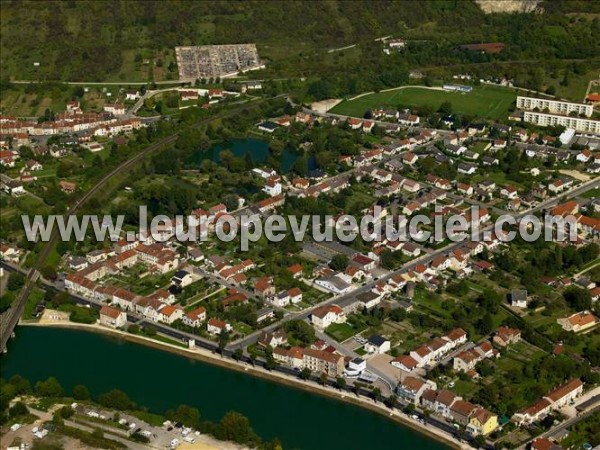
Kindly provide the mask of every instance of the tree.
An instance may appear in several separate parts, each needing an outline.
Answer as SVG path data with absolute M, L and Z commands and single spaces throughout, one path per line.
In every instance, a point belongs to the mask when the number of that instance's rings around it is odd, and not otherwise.
M 239 348 L 235 350 L 232 355 L 233 359 L 237 361 L 241 360 L 243 355 L 243 350 L 240 348 Z
M 228 411 L 218 424 L 215 431 L 215 437 L 218 439 L 231 441 L 246 445 L 255 446 L 260 442 L 260 439 L 251 426 L 248 418 L 237 412 L 233 411 Z
M 473 443 L 477 448 L 486 448 L 486 440 L 484 436 L 483 435 L 479 435 L 474 438 Z
M 277 364 L 273 356 L 272 349 L 271 347 L 267 347 L 265 351 L 265 359 L 266 357 L 265 368 L 270 371 L 274 369 L 275 368 Z
M 20 289 L 23 287 L 25 280 L 25 276 L 18 272 L 12 272 L 14 273 L 10 273 L 8 278 L 7 285 L 8 290 L 12 291 L 16 291 Z
M 219 334 L 218 343 L 220 352 L 223 352 L 229 341 L 229 332 L 225 330 L 221 330 L 223 331 Z
M 380 388 L 376 387 L 371 391 L 371 398 L 376 402 L 377 402 L 381 395 L 381 391 Z
M 480 334 L 485 335 L 491 332 L 493 328 L 493 319 L 490 313 L 486 312 L 482 318 L 478 321 L 477 326 L 477 330 L 478 330 Z
M 79 400 L 89 400 L 91 397 L 89 390 L 83 385 L 79 384 L 74 386 L 72 391 L 73 397 L 74 399 Z
M 587 290 L 579 288 L 575 286 L 570 286 L 564 291 L 563 296 L 568 305 L 572 308 L 578 311 L 587 310 L 591 308 L 592 301 L 590 292 Z
M 338 271 L 343 271 L 347 268 L 349 261 L 348 257 L 346 255 L 342 254 L 336 254 L 331 260 L 329 263 L 329 267 L 333 270 Z
M 200 413 L 198 409 L 184 404 L 179 406 L 174 410 L 169 411 L 165 414 L 168 419 L 174 422 L 181 423 L 185 426 L 195 428 L 199 427 L 200 421 Z
M 69 406 L 64 406 L 58 410 L 58 412 L 61 416 L 62 418 L 67 419 L 71 418 L 75 413 L 74 409 Z
M 397 396 L 393 394 L 391 394 L 385 401 L 386 406 L 387 406 L 390 408 L 394 408 L 397 404 Z
M 342 377 L 337 377 L 335 382 L 335 386 L 339 389 L 341 390 L 345 388 L 346 384 L 346 380 Z
M 453 106 L 451 102 L 447 101 L 444 101 L 440 106 L 438 110 L 439 113 L 445 115 L 451 115 L 453 111 Z
M 40 271 L 43 277 L 48 280 L 55 280 L 57 277 L 57 273 L 55 268 L 49 265 L 45 265 Z
M 63 397 L 64 391 L 62 387 L 56 378 L 51 377 L 44 381 L 38 381 L 35 386 L 36 394 L 42 397 Z
M 303 368 L 299 375 L 299 377 L 303 380 L 309 380 L 311 376 L 312 373 L 310 369 L 305 367 L 306 368 Z
M 12 420 L 13 419 L 17 417 L 27 415 L 29 412 L 27 407 L 24 403 L 19 401 L 9 408 L 9 416 Z
M 304 321 L 298 320 L 290 320 L 284 324 L 284 328 L 286 332 L 293 338 L 303 344 L 308 345 L 315 341 L 315 331 L 313 327 Z
M 320 374 L 319 379 L 320 384 L 324 386 L 327 384 L 328 378 L 327 374 L 324 372 Z
M 114 389 L 99 396 L 98 399 L 98 403 L 109 408 L 120 410 L 126 410 L 135 408 L 135 403 L 130 399 L 126 393 L 118 389 Z
M 15 395 L 26 394 L 31 393 L 31 385 L 29 381 L 25 378 L 19 375 L 15 375 L 10 378 L 8 382 L 14 389 Z
M 64 420 L 59 411 L 55 411 L 53 415 L 52 421 L 55 426 L 63 426 L 64 424 Z

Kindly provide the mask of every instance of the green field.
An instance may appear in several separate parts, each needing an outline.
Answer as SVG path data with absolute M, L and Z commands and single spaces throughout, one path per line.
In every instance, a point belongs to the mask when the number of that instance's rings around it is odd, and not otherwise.
M 326 329 L 326 333 L 331 336 L 339 342 L 343 342 L 356 334 L 361 330 L 354 329 L 349 323 L 342 323 L 338 324 L 334 323 Z
M 510 106 L 516 99 L 516 94 L 513 90 L 496 86 L 479 86 L 473 88 L 473 92 L 467 93 L 450 92 L 419 87 L 406 87 L 388 91 L 370 94 L 351 100 L 344 101 L 334 107 L 331 111 L 333 113 L 358 117 L 362 117 L 366 110 L 382 107 L 409 108 L 427 106 L 437 110 L 443 102 L 451 102 L 454 112 L 467 115 L 472 115 L 494 119 L 506 118 Z

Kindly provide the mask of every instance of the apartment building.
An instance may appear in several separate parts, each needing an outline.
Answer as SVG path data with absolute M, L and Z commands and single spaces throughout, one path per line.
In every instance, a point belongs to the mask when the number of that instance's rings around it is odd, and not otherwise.
M 344 357 L 341 355 L 311 348 L 306 348 L 303 352 L 303 366 L 309 369 L 314 373 L 325 373 L 331 377 L 336 377 L 341 375 L 344 370 Z
M 517 109 L 532 110 L 536 108 L 542 111 L 546 109 L 551 113 L 557 114 L 568 115 L 573 112 L 577 113 L 578 115 L 582 114 L 589 118 L 593 113 L 593 106 L 591 105 L 554 100 L 529 97 L 517 96 L 517 100 L 516 105 Z
M 524 122 L 531 123 L 541 126 L 563 126 L 567 128 L 575 129 L 576 131 L 600 134 L 600 121 L 592 120 L 584 118 L 566 116 L 530 111 L 525 111 L 523 117 Z

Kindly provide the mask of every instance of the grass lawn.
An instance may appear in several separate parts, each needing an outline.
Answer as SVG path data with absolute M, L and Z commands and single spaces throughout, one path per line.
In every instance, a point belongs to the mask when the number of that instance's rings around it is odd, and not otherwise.
M 39 302 L 43 299 L 44 295 L 44 291 L 36 287 L 31 293 L 27 299 L 24 309 L 23 316 L 21 316 L 25 319 L 33 319 L 34 315 L 35 309 Z
M 516 98 L 516 93 L 508 88 L 484 85 L 475 87 L 471 93 L 462 93 L 434 90 L 421 87 L 410 87 L 384 92 L 374 93 L 352 100 L 343 101 L 332 109 L 332 113 L 362 117 L 366 110 L 385 106 L 410 108 L 425 105 L 437 110 L 443 102 L 451 102 L 454 112 L 463 114 L 472 115 L 496 119 L 505 118 L 511 105 Z
M 596 188 L 591 190 L 590 190 L 580 195 L 583 197 L 586 198 L 599 198 L 600 196 L 600 188 Z
M 326 333 L 331 336 L 339 342 L 342 342 L 346 340 L 360 332 L 362 330 L 359 330 L 346 323 L 339 324 L 332 324 L 326 329 Z
M 461 380 L 460 379 L 455 381 L 455 385 L 452 389 L 457 395 L 461 396 L 466 399 L 472 398 L 475 393 L 481 388 L 476 384 L 474 382 Z
M 238 322 L 233 325 L 234 330 L 241 334 L 246 335 L 250 334 L 253 330 L 250 326 L 246 324 L 241 322 Z

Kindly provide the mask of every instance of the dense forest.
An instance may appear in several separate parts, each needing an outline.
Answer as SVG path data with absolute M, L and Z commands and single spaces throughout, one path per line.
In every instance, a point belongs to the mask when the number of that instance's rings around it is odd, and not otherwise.
M 542 3 L 543 13 L 517 14 L 485 14 L 472 0 L 392 1 L 388 0 L 307 2 L 155 1 L 136 2 L 112 0 L 88 2 L 66 1 L 15 1 L 2 2 L 1 28 L 3 76 L 59 80 L 103 80 L 116 73 L 127 74 L 127 67 L 143 55 L 161 53 L 166 60 L 172 60 L 173 46 L 188 45 L 257 42 L 260 54 L 269 62 L 266 75 L 307 76 L 326 76 L 336 80 L 350 73 L 356 74 L 349 82 L 357 85 L 342 86 L 342 92 L 361 91 L 363 80 L 383 72 L 390 81 L 397 82 L 401 76 L 398 71 L 418 67 L 437 67 L 460 63 L 588 59 L 600 56 L 600 19 L 600 2 L 549 0 Z M 402 54 L 385 57 L 376 38 L 389 35 L 409 39 L 411 44 Z M 459 44 L 500 41 L 506 44 L 505 50 L 497 56 L 459 50 Z M 354 44 L 353 52 L 327 52 L 331 49 Z

